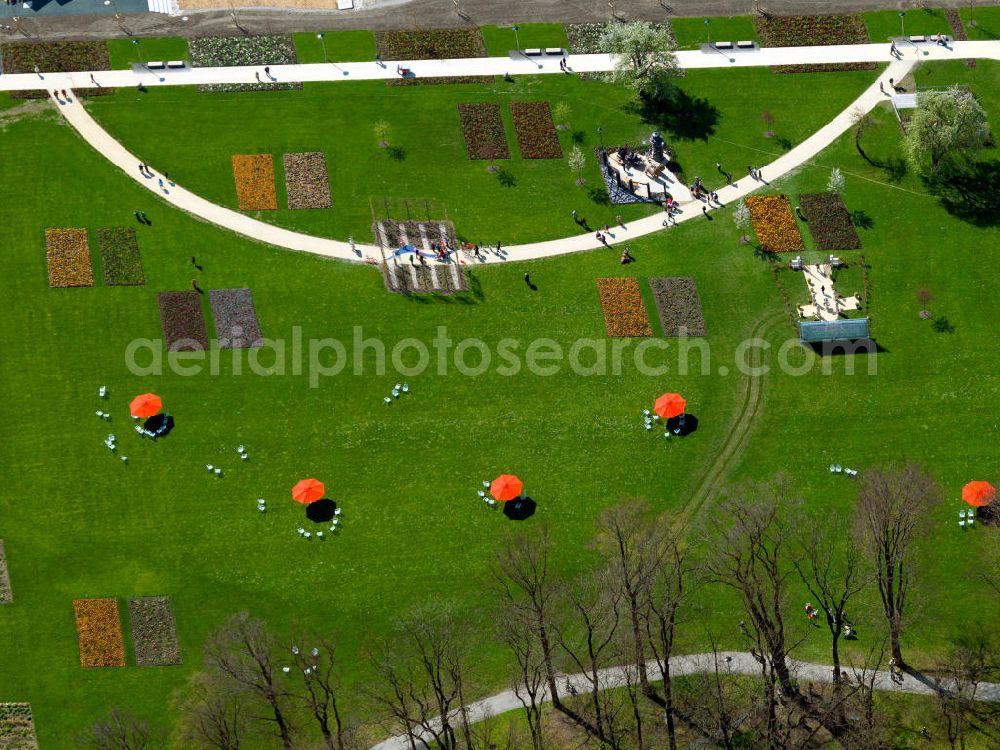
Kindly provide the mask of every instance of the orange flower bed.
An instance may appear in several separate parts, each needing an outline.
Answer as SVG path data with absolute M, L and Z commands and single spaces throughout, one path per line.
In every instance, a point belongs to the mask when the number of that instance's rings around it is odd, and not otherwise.
M 240 210 L 278 210 L 273 159 L 272 154 L 254 154 L 252 155 L 233 155 L 232 159 L 238 206 Z
M 652 336 L 652 331 L 637 279 L 629 277 L 627 278 L 601 278 L 597 280 L 600 301 L 604 317 L 608 337 L 637 337 Z
M 98 598 L 73 600 L 80 655 L 80 663 L 82 667 L 125 667 L 124 646 L 119 617 L 117 600 L 113 598 Z
M 754 228 L 763 250 L 770 252 L 781 252 L 800 251 L 804 249 L 804 242 L 787 197 L 783 195 L 752 196 L 745 199 L 750 212 Z
M 94 281 L 89 252 L 87 233 L 85 229 L 46 229 L 45 234 L 49 287 L 88 287 L 93 286 Z

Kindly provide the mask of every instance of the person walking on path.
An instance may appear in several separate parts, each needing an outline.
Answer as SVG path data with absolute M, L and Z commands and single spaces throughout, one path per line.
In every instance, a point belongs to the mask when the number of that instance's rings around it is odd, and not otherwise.
M 749 176 L 755 180 L 757 179 L 755 171 L 753 166 L 748 166 L 748 168 Z
M 255 71 L 255 77 L 257 82 L 260 83 L 262 82 L 260 77 L 260 73 L 259 71 Z
M 265 75 L 270 79 L 272 79 L 269 66 L 265 66 L 264 69 Z

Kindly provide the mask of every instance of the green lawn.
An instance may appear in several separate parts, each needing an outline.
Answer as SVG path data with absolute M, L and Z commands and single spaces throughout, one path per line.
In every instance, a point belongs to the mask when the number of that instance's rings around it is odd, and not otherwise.
M 112 69 L 128 69 L 133 63 L 146 62 L 153 60 L 165 61 L 189 59 L 187 39 L 179 37 L 144 37 L 140 39 L 112 39 L 107 42 Z
M 1000 39 L 1000 7 L 978 7 L 974 9 L 968 8 L 960 8 L 960 14 L 966 29 L 967 34 L 970 40 L 993 40 Z M 969 26 L 973 20 L 975 25 Z
M 671 23 L 678 45 L 682 49 L 689 49 L 696 48 L 708 41 L 709 35 L 712 41 L 724 41 L 757 40 L 757 34 L 752 19 L 747 15 L 737 17 L 708 17 L 709 24 L 706 28 L 704 17 L 690 18 L 671 18 Z
M 0 608 L 0 700 L 31 701 L 42 748 L 69 748 L 72 736 L 116 705 L 164 726 L 175 720 L 169 708 L 197 667 L 204 637 L 231 613 L 247 608 L 285 634 L 294 628 L 336 633 L 348 669 L 349 711 L 372 681 L 365 655 L 377 638 L 391 633 L 401 613 L 426 600 L 452 603 L 477 639 L 476 674 L 466 691 L 474 696 L 506 687 L 508 672 L 501 646 L 489 636 L 488 583 L 495 537 L 511 522 L 482 508 L 475 494 L 482 480 L 508 470 L 520 474 L 539 511 L 527 524 L 551 523 L 556 569 L 569 576 L 588 570 L 595 514 L 624 498 L 643 497 L 657 510 L 683 510 L 700 475 L 719 451 L 742 398 L 736 350 L 760 320 L 783 316 L 783 305 L 767 265 L 739 237 L 726 211 L 632 243 L 636 264 L 622 269 L 613 250 L 474 270 L 474 291 L 457 300 L 414 300 L 387 294 L 376 271 L 258 245 L 174 211 L 104 161 L 50 111 L 8 124 L 0 144 L 0 190 L 15 199 L 0 204 L 6 271 L 0 278 L 8 322 L 0 331 L 0 381 L 8 395 L 0 428 L 0 534 L 5 542 L 15 601 Z M 773 329 L 764 405 L 734 478 L 768 478 L 780 471 L 814 514 L 849 520 L 856 485 L 826 470 L 831 460 L 863 469 L 885 459 L 919 459 L 945 485 L 949 500 L 934 512 L 917 567 L 921 600 L 903 637 L 911 658 L 920 664 L 945 651 L 960 633 L 993 626 L 1000 610 L 974 577 L 997 542 L 995 529 L 960 533 L 955 522 L 962 482 L 995 477 L 1000 381 L 992 275 L 983 271 L 1000 261 L 996 219 L 979 228 L 948 214 L 917 178 L 866 164 L 849 135 L 771 189 L 793 194 L 823 189 L 834 165 L 847 176 L 845 202 L 872 220 L 862 239 L 871 276 L 873 332 L 883 348 L 874 376 L 854 357 L 838 357 L 800 377 L 781 371 L 777 356 L 801 361 L 790 321 Z M 568 100 L 589 150 L 602 123 L 605 141 L 635 141 L 649 126 L 624 111 L 628 95 L 597 82 L 550 76 L 497 85 L 388 88 L 381 84 L 313 85 L 300 92 L 203 96 L 189 90 L 126 91 L 87 106 L 136 154 L 212 200 L 233 204 L 230 154 L 324 149 L 330 158 L 335 209 L 274 219 L 325 234 L 367 236 L 368 196 L 423 196 L 446 203 L 461 232 L 490 241 L 549 238 L 571 231 L 570 208 L 583 205 L 593 224 L 623 209 L 588 204 L 561 164 L 510 163 L 517 187 L 500 189 L 481 163 L 468 164 L 453 113 L 458 101 Z M 250 287 L 265 337 L 283 340 L 333 337 L 351 346 L 357 326 L 391 348 L 405 338 L 431 342 L 442 325 L 453 342 L 475 337 L 494 350 L 501 338 L 550 339 L 568 350 L 580 337 L 606 342 L 595 277 L 687 275 L 696 279 L 709 333 L 707 354 L 697 350 L 684 372 L 673 340 L 666 374 L 642 374 L 627 356 L 620 375 L 501 375 L 495 365 L 479 376 L 376 373 L 370 353 L 363 372 L 323 379 L 312 389 L 307 370 L 251 374 L 257 354 L 222 352 L 219 374 L 138 376 L 125 367 L 129 342 L 160 337 L 156 292 L 191 288 Z M 713 177 L 715 163 L 765 162 L 780 146 L 762 136 L 759 109 L 771 109 L 777 134 L 798 142 L 855 98 L 872 73 L 774 76 L 765 70 L 689 74 L 682 90 L 720 108 L 712 137 L 677 142 L 686 174 Z M 185 660 L 177 668 L 80 669 L 71 606 L 74 597 L 171 595 Z M 133 288 L 48 289 L 43 233 L 48 227 L 87 227 L 99 269 L 94 229 L 107 226 L 137 226 L 147 285 Z M 287 494 L 296 479 L 320 477 L 344 509 L 344 531 L 323 544 L 298 538 L 304 512 Z M 739 647 L 736 601 L 718 586 L 702 586 L 678 650 L 703 650 L 706 626 L 721 632 L 721 647 Z M 639 412 L 665 389 L 682 391 L 700 426 L 690 437 L 668 443 L 642 429 Z M 997 63 L 982 63 L 971 71 L 958 62 L 921 68 L 920 84 L 968 82 L 998 123 Z M 171 436 L 154 444 L 132 435 L 127 400 L 152 389 L 178 421 Z M 827 641 L 798 616 L 807 593 L 793 583 L 786 625 L 802 659 L 825 660 Z M 854 608 L 861 638 L 847 653 L 858 657 L 884 630 L 871 592 Z M 864 144 L 875 161 L 898 157 L 898 129 L 887 111 Z M 375 147 L 369 124 L 376 115 L 390 118 L 406 159 L 396 163 Z M 933 311 L 955 327 L 944 335 L 919 318 L 914 293 L 922 285 L 934 291 Z M 388 408 L 381 399 L 404 378 L 413 393 Z M 130 463 L 123 465 L 100 442 L 113 431 Z M 153 226 L 135 225 L 131 210 L 145 208 Z M 207 462 L 225 468 L 221 480 L 205 472 Z M 242 442 L 251 458 L 242 464 L 233 449 Z M 115 414 L 110 425 L 93 415 L 96 408 Z M 268 513 L 256 512 L 256 497 L 268 499 Z M 711 501 L 695 521 L 714 519 Z M 525 288 L 526 270 L 539 290 Z
M 576 229 L 569 215 L 575 208 L 595 226 L 613 221 L 617 213 L 629 220 L 649 213 L 648 206 L 607 206 L 593 152 L 602 126 L 604 144 L 637 144 L 657 128 L 664 134 L 689 183 L 698 175 L 710 183 L 718 178 L 716 162 L 738 175 L 748 164 L 767 162 L 793 144 L 801 141 L 849 104 L 872 80 L 873 72 L 836 73 L 814 79 L 805 74 L 776 76 L 766 69 L 730 70 L 725 77 L 706 71 L 692 71 L 678 83 L 678 97 L 668 109 L 641 112 L 630 90 L 570 76 L 519 77 L 512 84 L 391 87 L 377 81 L 308 85 L 304 91 L 245 94 L 202 94 L 187 88 L 153 89 L 143 94 L 130 90 L 87 102 L 97 120 L 144 161 L 168 171 L 178 182 L 214 201 L 236 207 L 230 155 L 271 152 L 277 157 L 279 210 L 262 214 L 263 220 L 325 236 L 371 240 L 372 207 L 387 201 L 432 199 L 445 207 L 461 234 L 472 242 L 515 242 L 539 240 Z M 588 158 L 586 187 L 577 187 L 565 160 L 521 160 L 507 103 L 521 100 L 544 100 L 571 106 L 570 128 L 559 133 L 565 154 L 578 142 Z M 279 160 L 283 152 L 324 150 L 331 172 L 333 208 L 320 211 L 287 211 Z M 468 160 L 457 111 L 459 102 L 500 102 L 512 155 L 498 175 L 487 171 L 488 162 Z M 390 123 L 392 150 L 378 148 L 371 124 L 380 119 Z M 764 138 L 765 125 L 747 127 L 765 108 L 774 115 L 776 138 Z M 259 113 L 279 106 L 283 114 L 281 128 Z M 513 185 L 503 183 L 497 176 L 511 176 Z M 818 85 L 825 96 L 810 96 Z
M 511 26 L 483 26 L 481 29 L 489 56 L 507 56 L 509 52 L 518 48 L 518 42 L 521 49 L 531 48 L 560 47 L 564 49 L 568 49 L 568 42 L 564 26 L 556 23 L 530 23 L 526 24 L 517 24 L 518 30 L 516 36 Z
M 301 32 L 293 35 L 297 58 L 300 63 L 346 62 L 373 61 L 376 51 L 375 38 L 371 31 L 364 30 L 340 30 L 322 32 L 323 38 L 319 38 L 316 32 Z M 324 42 L 326 51 L 324 56 Z
M 946 34 L 951 35 L 951 28 L 942 10 L 937 8 L 911 8 L 906 10 L 905 16 L 902 20 L 906 36 L 915 35 Z M 891 38 L 901 36 L 901 22 L 899 11 L 891 10 L 862 13 L 862 18 L 869 32 L 869 36 L 873 42 L 887 41 Z

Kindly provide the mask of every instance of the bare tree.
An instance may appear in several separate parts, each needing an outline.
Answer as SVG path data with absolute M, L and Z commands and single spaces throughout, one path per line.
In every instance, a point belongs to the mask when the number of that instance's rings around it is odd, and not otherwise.
M 515 658 L 516 666 L 512 680 L 512 689 L 524 709 L 525 717 L 532 743 L 532 750 L 544 750 L 544 734 L 542 724 L 542 707 L 541 703 L 545 693 L 546 677 L 544 658 L 540 644 L 533 629 L 531 621 L 523 610 L 506 601 L 498 613 L 495 629 L 501 641 L 505 643 Z
M 939 490 L 933 479 L 911 463 L 901 469 L 871 470 L 865 473 L 859 494 L 858 509 L 858 532 L 864 542 L 874 568 L 875 578 L 889 629 L 891 654 L 900 668 L 905 668 L 900 642 L 906 605 L 912 577 L 913 543 L 921 522 L 927 517 L 928 509 L 938 498 Z
M 879 666 L 884 662 L 887 648 L 887 638 L 873 641 L 860 665 L 851 667 L 851 673 L 857 688 L 848 698 L 847 706 L 858 719 L 848 724 L 848 731 L 838 739 L 849 750 L 884 750 L 889 746 L 885 738 L 887 723 L 886 718 L 875 701 L 876 683 L 879 678 Z
M 747 484 L 732 491 L 717 515 L 715 546 L 716 554 L 707 564 L 711 579 L 732 589 L 739 595 L 747 620 L 746 633 L 752 644 L 751 653 L 761 666 L 761 676 L 765 683 L 766 731 L 770 748 L 779 749 L 778 690 L 782 696 L 793 698 L 796 693 L 787 661 L 790 646 L 786 641 L 782 610 L 785 604 L 787 580 L 792 569 L 785 560 L 789 532 L 778 508 L 787 510 L 794 504 L 779 481 L 771 484 Z
M 108 716 L 97 721 L 90 730 L 78 739 L 77 746 L 85 750 L 149 750 L 154 747 L 151 737 L 151 732 L 148 724 L 116 708 L 111 711 Z
M 615 750 L 619 747 L 617 719 L 621 708 L 616 702 L 608 703 L 612 696 L 602 694 L 607 687 L 601 670 L 609 664 L 621 619 L 621 597 L 619 587 L 611 585 L 607 575 L 599 576 L 591 574 L 582 577 L 567 593 L 568 613 L 557 629 L 559 646 L 583 675 L 589 688 L 585 723 L 577 722 L 594 738 Z
M 331 640 L 321 637 L 298 637 L 296 643 L 310 642 L 316 644 L 309 647 L 293 645 L 292 651 L 297 672 L 303 682 L 302 691 L 296 695 L 316 722 L 326 747 L 332 750 L 347 750 L 351 747 L 349 730 L 342 715 L 338 700 L 340 689 L 340 676 L 336 646 Z
M 465 660 L 465 646 L 451 612 L 445 607 L 422 607 L 401 623 L 398 641 L 393 648 L 385 648 L 375 666 L 385 684 L 385 691 L 376 694 L 377 700 L 386 707 L 408 737 L 413 748 L 426 737 L 429 744 L 441 750 L 458 750 L 461 738 L 467 748 L 472 742 L 464 698 Z M 454 723 L 457 717 L 460 723 L 457 729 Z
M 1000 740 L 1000 709 L 991 702 L 978 702 L 977 695 L 979 684 L 996 678 L 1000 672 L 1000 655 L 995 644 L 981 633 L 970 637 L 964 637 L 951 651 L 947 659 L 941 664 L 940 669 L 945 679 L 938 687 L 937 704 L 945 725 L 950 747 L 965 750 L 967 736 L 971 725 L 977 733 L 990 734 L 994 741 Z
M 831 653 L 835 691 L 841 683 L 840 639 L 845 632 L 847 606 L 851 599 L 865 587 L 868 583 L 861 566 L 857 549 L 846 530 L 839 527 L 831 527 L 819 518 L 814 518 L 807 524 L 812 531 L 801 544 L 800 553 L 793 563 L 802 581 L 823 612 L 828 629 L 831 635 Z M 842 558 L 837 556 L 832 551 L 841 536 L 845 539 L 845 547 Z
M 680 545 L 679 539 L 665 522 L 658 526 L 657 538 L 660 549 L 655 570 L 648 580 L 648 586 L 643 593 L 645 597 L 645 629 L 652 653 L 656 660 L 662 677 L 662 705 L 670 750 L 676 750 L 675 709 L 670 664 L 673 653 L 678 614 L 687 593 L 686 586 L 692 570 L 688 555 Z
M 240 687 L 222 683 L 219 679 L 200 672 L 192 680 L 190 693 L 185 699 L 178 712 L 184 718 L 183 733 L 185 741 L 199 747 L 207 747 L 219 750 L 239 750 L 246 727 L 246 696 Z
M 218 673 L 227 677 L 237 686 L 243 688 L 263 704 L 264 714 L 257 712 L 252 718 L 271 724 L 285 750 L 293 748 L 293 729 L 288 708 L 288 694 L 279 684 L 274 657 L 277 639 L 261 620 L 252 618 L 248 613 L 242 612 L 232 617 L 217 631 L 210 636 L 206 645 L 206 662 Z

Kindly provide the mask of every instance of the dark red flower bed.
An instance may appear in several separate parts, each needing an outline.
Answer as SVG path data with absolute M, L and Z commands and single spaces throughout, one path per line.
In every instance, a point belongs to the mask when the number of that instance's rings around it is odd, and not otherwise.
M 262 336 L 253 301 L 251 291 L 247 288 L 235 288 L 231 289 L 209 290 L 209 297 L 213 316 L 215 321 L 216 333 L 220 348 L 249 348 L 260 346 L 262 342 Z
M 196 291 L 186 291 L 182 292 L 164 292 L 157 295 L 162 328 L 167 348 L 172 351 L 195 350 L 204 350 L 208 348 L 208 342 L 200 296 Z
M 383 60 L 461 59 L 466 58 L 487 57 L 487 52 L 481 31 L 478 27 L 464 28 L 407 30 L 376 32 L 377 49 Z M 479 83 L 492 84 L 493 76 L 460 76 L 443 78 L 399 77 L 387 80 L 389 85 Z
M 861 44 L 870 42 L 868 32 L 859 14 L 824 16 L 755 16 L 754 21 L 762 47 L 813 46 L 847 44 Z M 877 69 L 877 63 L 865 62 L 861 63 L 807 64 L 776 66 L 771 69 L 777 73 L 824 72 Z
M 509 149 L 499 104 L 485 103 L 459 104 L 458 107 L 469 158 L 475 160 L 488 160 L 509 159 Z
M 158 597 L 137 597 L 129 599 L 128 604 L 132 636 L 137 666 L 167 666 L 181 664 L 181 655 L 170 598 L 166 596 Z
M 83 70 L 111 70 L 110 61 L 105 42 L 77 42 L 14 42 L 0 45 L 0 59 L 3 73 L 34 73 L 35 65 L 43 75 L 48 72 L 69 72 Z M 29 99 L 48 98 L 49 92 L 44 89 L 9 92 L 12 99 Z M 77 96 L 114 95 L 115 88 L 87 88 L 73 90 Z
M 692 277 L 651 277 L 648 281 L 659 315 L 664 336 L 672 337 L 683 336 L 703 336 L 707 334 L 696 283 Z
M 835 251 L 861 248 L 861 242 L 841 196 L 835 193 L 824 192 L 824 193 L 799 194 L 799 205 L 806 218 L 817 249 L 825 251 Z
M 511 102 L 510 107 L 518 145 L 522 159 L 562 159 L 563 151 L 553 121 L 550 107 L 547 101 L 535 102 Z

